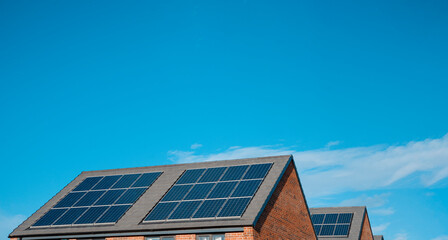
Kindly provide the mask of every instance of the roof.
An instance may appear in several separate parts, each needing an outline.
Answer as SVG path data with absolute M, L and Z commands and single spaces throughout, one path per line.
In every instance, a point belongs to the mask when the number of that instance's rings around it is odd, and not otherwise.
M 384 240 L 383 235 L 374 235 L 374 240 Z
M 360 238 L 363 224 L 363 220 L 366 213 L 366 207 L 338 207 L 316 208 L 310 208 L 311 215 L 318 214 L 344 213 L 353 213 L 353 215 L 350 228 L 349 233 L 347 237 L 332 237 L 318 236 L 319 239 L 329 240 L 336 239 L 359 240 Z
M 59 192 L 11 233 L 9 237 L 21 237 L 25 239 L 49 239 L 49 236 L 57 237 L 70 238 L 69 236 L 79 236 L 83 235 L 96 236 L 100 236 L 105 233 L 142 232 L 153 232 L 211 228 L 216 228 L 254 226 L 275 188 L 289 164 L 293 160 L 292 155 L 244 159 L 171 165 L 120 169 L 93 171 L 89 171 L 83 172 Z M 226 219 L 219 218 L 196 221 L 176 221 L 154 222 L 141 222 L 187 169 L 194 169 L 235 166 L 249 164 L 258 164 L 260 163 L 272 163 L 272 166 L 241 217 Z M 61 200 L 84 180 L 88 177 L 143 173 L 149 172 L 163 172 L 158 178 L 148 189 L 116 223 L 111 225 L 92 225 L 36 228 L 29 228 Z

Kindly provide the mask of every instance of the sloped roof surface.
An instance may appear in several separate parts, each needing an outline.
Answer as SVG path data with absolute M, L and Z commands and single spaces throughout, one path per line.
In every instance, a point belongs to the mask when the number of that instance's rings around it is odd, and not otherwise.
M 383 235 L 374 235 L 374 240 L 384 240 Z
M 293 160 L 291 155 L 281 156 L 257 158 L 196 163 L 134 168 L 93 171 L 83 172 L 65 187 L 10 234 L 10 237 L 33 237 L 59 235 L 73 235 L 122 232 L 141 232 L 168 230 L 188 229 L 222 227 L 237 227 L 254 225 L 258 217 L 287 167 L 289 162 Z M 179 221 L 153 222 L 143 223 L 142 221 L 182 174 L 185 170 L 192 169 L 223 167 L 251 164 L 258 164 L 261 163 L 274 163 L 242 216 L 238 218 L 224 219 L 214 219 L 198 221 Z M 87 177 L 104 176 L 124 174 L 147 173 L 149 172 L 163 172 L 160 176 L 128 211 L 124 215 L 117 223 L 110 225 L 93 225 L 39 228 L 29 228 Z
M 326 240 L 339 240 L 343 239 L 352 240 L 359 240 L 361 235 L 363 221 L 366 211 L 366 207 L 329 207 L 327 208 L 310 208 L 311 215 L 316 214 L 342 213 L 353 213 L 353 216 L 349 233 L 348 237 L 332 237 L 318 236 L 319 239 Z

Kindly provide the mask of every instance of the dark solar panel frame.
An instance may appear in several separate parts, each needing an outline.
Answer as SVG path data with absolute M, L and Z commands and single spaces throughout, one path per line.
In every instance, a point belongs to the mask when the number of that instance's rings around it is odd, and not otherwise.
M 351 223 L 353 217 L 353 213 L 329 213 L 325 214 L 315 214 L 311 215 L 311 219 L 317 236 L 328 237 L 341 237 L 348 236 L 350 231 Z
M 164 221 L 197 220 L 215 218 L 230 218 L 241 217 L 274 163 L 265 163 L 263 164 L 258 164 L 211 168 L 195 169 L 186 170 L 149 213 L 142 222 Z M 161 213 L 161 208 L 165 208 L 169 204 L 170 208 Z M 252 173 L 246 176 L 250 170 Z M 192 213 L 192 205 L 195 209 Z M 180 196 L 174 197 L 177 193 Z M 171 207 L 176 203 L 176 207 Z M 218 205 L 211 204 L 216 202 Z M 188 207 L 188 209 L 183 208 Z
M 89 177 L 85 179 L 31 226 L 33 228 L 60 226 L 71 226 L 112 224 L 117 222 L 157 179 L 163 172 L 152 172 L 150 173 L 105 176 L 101 177 Z

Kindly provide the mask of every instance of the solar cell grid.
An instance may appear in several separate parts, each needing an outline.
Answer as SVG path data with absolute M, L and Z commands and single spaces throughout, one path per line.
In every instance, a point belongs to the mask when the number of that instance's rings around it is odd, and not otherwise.
M 70 193 L 59 202 L 57 204 L 55 207 L 56 208 L 70 207 L 74 205 L 78 200 L 86 194 L 85 192 L 72 192 L 74 193 Z
M 218 216 L 221 217 L 228 217 L 241 216 L 244 211 L 249 203 L 251 199 L 252 198 L 234 198 L 228 200 L 220 212 Z
M 333 235 L 335 227 L 336 226 L 332 224 L 330 225 L 322 225 L 322 227 L 320 233 L 321 236 L 328 236 Z
M 204 173 L 205 169 L 195 169 L 191 170 L 187 170 L 181 177 L 177 182 L 177 184 L 183 184 L 196 183 L 203 173 Z
M 108 189 L 117 182 L 121 175 L 115 175 L 113 176 L 106 176 L 99 181 L 92 189 L 95 190 L 103 190 Z
M 338 215 L 339 214 L 326 214 L 325 216 L 324 223 L 327 224 L 336 223 L 336 222 Z
M 91 224 L 95 222 L 109 207 L 107 206 L 102 206 L 98 207 L 92 207 L 87 210 L 74 224 Z
M 136 181 L 139 176 L 140 178 L 140 174 L 132 174 L 128 175 L 125 175 L 118 180 L 118 181 L 111 187 L 115 189 L 118 188 L 128 188 Z
M 343 224 L 345 225 L 336 225 L 335 231 L 334 234 L 335 235 L 339 236 L 344 235 L 348 235 L 349 225 L 347 224 Z
M 177 208 L 174 211 L 169 218 L 170 219 L 183 219 L 190 218 L 193 214 L 199 205 L 200 205 L 201 201 L 183 201 L 185 202 L 181 202 Z
M 233 191 L 232 197 L 240 197 L 253 196 L 257 190 L 260 184 L 261 184 L 261 180 L 252 180 L 248 181 L 241 181 L 238 185 L 234 192 Z
M 160 175 L 162 172 L 153 172 L 153 173 L 118 175 L 99 177 L 89 177 L 85 179 L 37 221 L 31 226 L 33 227 L 86 224 L 103 223 L 114 223 L 120 219 L 125 213 Z
M 111 206 L 101 217 L 96 223 L 114 223 L 119 220 L 130 207 L 132 205 L 120 205 L 116 206 Z
M 350 224 L 354 213 L 330 213 L 328 214 L 315 214 L 311 215 L 311 219 L 316 233 L 319 236 L 349 236 Z
M 70 209 L 57 220 L 53 225 L 67 225 L 72 223 L 78 219 L 88 208 L 84 207 L 80 208 L 72 208 Z
M 85 191 L 89 190 L 99 182 L 103 177 L 91 177 L 87 178 L 72 191 Z
M 243 179 L 257 179 L 264 178 L 267 173 L 269 170 L 272 164 L 257 164 L 255 165 L 251 165 L 249 169 L 246 174 L 245 174 Z
M 94 205 L 111 205 L 123 194 L 125 190 L 121 189 L 117 190 L 112 190 L 108 191 L 100 198 L 96 201 Z
M 221 180 L 222 181 L 240 180 L 244 174 L 247 170 L 249 166 L 247 165 L 243 165 L 241 166 L 235 166 L 229 167 L 224 175 Z
M 216 185 L 207 198 L 209 199 L 216 198 L 225 198 L 229 197 L 235 187 L 238 183 L 238 181 L 235 181 L 231 182 L 220 182 L 216 184 Z
M 222 167 L 203 169 L 194 169 L 186 170 L 177 181 L 165 195 L 148 214 L 144 221 L 191 219 L 226 217 L 240 217 L 243 213 L 258 189 L 267 173 L 272 165 L 271 162 L 266 164 L 242 165 L 238 166 Z
M 225 199 L 219 199 L 217 200 L 205 200 L 194 215 L 193 218 L 211 218 L 216 216 L 218 212 L 226 201 Z
M 191 200 L 200 199 L 204 199 L 208 194 L 215 184 L 213 183 L 207 183 L 205 184 L 197 184 L 193 187 L 185 198 L 185 200 Z
M 222 167 L 218 168 L 211 168 L 207 169 L 203 175 L 201 177 L 198 182 L 200 183 L 207 182 L 215 182 L 219 180 L 226 169 L 225 167 Z
M 311 216 L 312 223 L 315 224 L 322 224 L 325 216 L 325 214 L 315 214 Z

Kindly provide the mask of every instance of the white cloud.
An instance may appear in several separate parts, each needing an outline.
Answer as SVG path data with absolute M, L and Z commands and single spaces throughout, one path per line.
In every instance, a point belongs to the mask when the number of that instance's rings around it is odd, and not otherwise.
M 442 235 L 444 236 L 439 236 L 435 238 L 431 239 L 434 240 L 448 240 L 448 235 Z
M 386 208 L 374 209 L 370 211 L 373 214 L 371 215 L 375 215 L 386 216 L 391 215 L 395 213 L 395 210 L 393 208 L 389 207 L 390 208 Z
M 8 239 L 7 237 L 14 229 L 26 219 L 26 217 L 22 215 L 8 215 L 1 212 L 0 213 L 0 235 L 2 238 L 3 236 L 5 240 Z
M 387 199 L 390 194 L 388 193 L 382 193 L 384 194 L 379 194 L 372 196 L 368 196 L 364 194 L 356 198 L 344 200 L 338 205 L 343 206 L 368 206 L 370 210 L 370 208 L 375 208 L 383 206 L 387 203 Z
M 190 148 L 194 150 L 195 149 L 201 148 L 203 145 L 198 143 L 195 143 L 191 145 Z
M 327 148 L 305 151 L 297 151 L 292 148 L 277 145 L 273 146 L 233 147 L 220 152 L 209 154 L 197 154 L 193 151 L 170 151 L 168 154 L 171 160 L 182 163 L 244 158 L 265 156 L 293 154 L 298 168 L 300 172 L 300 176 L 307 195 L 311 197 L 328 195 L 353 190 L 360 190 L 381 189 L 392 185 L 412 175 L 420 178 L 420 186 L 430 186 L 448 177 L 448 134 L 443 137 L 436 139 L 428 139 L 421 141 L 412 141 L 402 145 L 378 145 L 366 147 L 358 147 L 334 150 Z
M 384 223 L 386 224 L 382 224 L 377 226 L 372 227 L 372 230 L 375 236 L 376 235 L 380 234 L 386 229 L 387 229 L 390 224 L 391 223 Z
M 394 240 L 407 240 L 408 238 L 408 234 L 406 233 L 398 233 L 397 235 L 396 233 Z
M 328 148 L 333 147 L 331 146 L 336 146 L 340 144 L 340 141 L 331 141 L 327 143 L 325 147 Z

